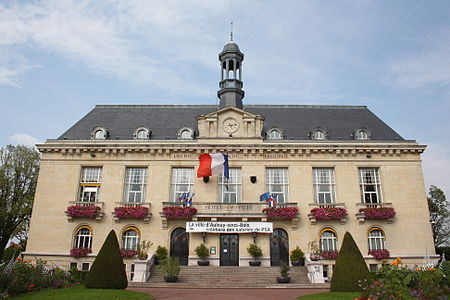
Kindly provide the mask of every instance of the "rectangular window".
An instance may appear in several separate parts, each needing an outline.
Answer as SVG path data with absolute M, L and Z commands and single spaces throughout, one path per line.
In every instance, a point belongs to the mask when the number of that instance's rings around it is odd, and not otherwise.
M 82 169 L 80 181 L 80 187 L 79 202 L 83 202 L 87 203 L 92 202 L 98 202 L 101 183 L 102 177 L 102 167 L 83 167 Z
M 147 168 L 126 168 L 125 185 L 125 191 L 124 202 L 129 203 L 141 203 L 145 202 L 145 194 L 147 179 Z
M 75 269 L 73 268 L 78 269 L 77 262 L 71 262 L 70 265 L 70 269 Z
M 220 175 L 219 178 L 219 201 L 223 203 L 241 203 L 241 168 L 229 168 L 229 177 L 228 179 Z
M 193 185 L 193 181 L 194 169 L 192 168 L 172 168 L 171 191 L 171 201 L 176 202 L 182 193 L 192 192 Z
M 369 266 L 370 272 L 377 272 L 378 270 L 378 264 L 370 264 Z
M 320 204 L 324 204 L 335 203 L 335 187 L 334 168 L 313 168 L 313 182 L 315 193 L 315 199 L 316 203 Z
M 89 271 L 90 263 L 82 263 L 82 271 Z
M 360 182 L 362 201 L 364 203 L 370 204 L 373 203 L 381 203 L 381 187 L 379 175 L 379 172 L 377 168 L 360 168 Z
M 288 168 L 266 168 L 266 179 L 267 189 L 269 193 L 276 195 L 276 203 L 289 203 L 288 190 Z

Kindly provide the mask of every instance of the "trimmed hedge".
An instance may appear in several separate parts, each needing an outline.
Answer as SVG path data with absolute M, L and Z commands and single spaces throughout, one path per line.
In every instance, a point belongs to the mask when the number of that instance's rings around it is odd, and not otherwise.
M 127 288 L 128 284 L 125 268 L 121 255 L 117 238 L 115 231 L 111 230 L 97 256 L 86 278 L 85 286 L 88 288 L 107 289 L 123 289 Z
M 358 286 L 358 280 L 369 279 L 370 273 L 364 259 L 353 238 L 349 232 L 346 232 L 344 238 L 343 243 L 340 249 L 336 262 L 331 283 L 331 292 L 354 292 L 361 291 L 361 287 Z

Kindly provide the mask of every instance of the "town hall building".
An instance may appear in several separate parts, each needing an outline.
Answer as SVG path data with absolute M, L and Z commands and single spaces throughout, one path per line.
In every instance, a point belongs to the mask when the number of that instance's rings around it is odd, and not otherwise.
M 72 267 L 88 270 L 111 228 L 117 233 L 129 274 L 133 273 L 135 260 L 133 253 L 143 240 L 153 243 L 148 253 L 153 254 L 158 245 L 166 247 L 170 255 L 179 257 L 181 264 L 196 265 L 198 258 L 193 249 L 203 242 L 210 250 L 209 263 L 216 266 L 247 266 L 251 259 L 246 249 L 251 242 L 262 248 L 262 266 L 277 266 L 284 262 L 289 263 L 289 254 L 297 245 L 306 253 L 307 263 L 311 261 L 311 254 L 323 254 L 320 261 L 326 278 L 334 265 L 333 253 L 340 248 L 345 232 L 351 232 L 371 271 L 381 264 L 383 257 L 401 257 L 406 265 L 421 264 L 425 255 L 435 255 L 425 190 L 421 159 L 425 146 L 405 139 L 364 106 L 275 105 L 245 105 L 242 74 L 244 55 L 235 42 L 229 41 L 219 55 L 220 66 L 219 105 L 98 105 L 59 137 L 37 145 L 42 157 L 26 253 L 27 258 L 39 258 L 67 268 Z M 228 153 L 229 177 L 217 176 L 197 178 L 198 156 L 204 153 Z M 271 209 L 259 196 L 267 192 L 274 196 L 276 205 Z M 195 193 L 190 206 L 183 206 L 180 200 L 183 193 Z

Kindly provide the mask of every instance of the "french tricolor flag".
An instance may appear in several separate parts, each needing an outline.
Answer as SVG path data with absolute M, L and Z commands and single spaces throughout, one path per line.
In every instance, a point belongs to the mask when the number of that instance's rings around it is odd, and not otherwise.
M 198 178 L 211 176 L 220 174 L 229 179 L 228 155 L 219 153 L 205 153 L 198 157 L 200 163 L 199 167 L 197 171 L 197 176 Z

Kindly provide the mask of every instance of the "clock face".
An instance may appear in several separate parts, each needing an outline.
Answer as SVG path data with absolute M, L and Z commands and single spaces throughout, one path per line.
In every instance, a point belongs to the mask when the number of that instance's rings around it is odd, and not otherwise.
M 239 126 L 238 122 L 234 119 L 233 118 L 229 118 L 224 121 L 223 126 L 224 131 L 228 133 L 233 133 L 237 131 L 239 127 Z

